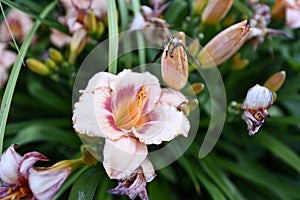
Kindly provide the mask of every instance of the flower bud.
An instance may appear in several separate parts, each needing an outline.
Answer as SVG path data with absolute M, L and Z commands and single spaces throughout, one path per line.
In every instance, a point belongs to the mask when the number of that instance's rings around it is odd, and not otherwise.
M 202 11 L 208 0 L 197 0 L 195 2 L 194 1 L 193 10 L 196 15 L 200 15 Z
M 244 58 L 241 58 L 241 54 L 237 53 L 236 56 L 235 54 L 232 60 L 231 68 L 234 70 L 239 70 L 243 69 L 248 66 L 249 62 L 249 60 Z
M 94 34 L 96 32 L 97 28 L 97 24 L 96 17 L 94 13 L 95 12 L 89 12 L 85 13 L 85 14 L 83 18 L 83 23 L 87 30 L 90 34 Z
M 233 3 L 233 0 L 210 0 L 206 6 L 202 14 L 202 22 L 206 24 L 215 24 L 219 22 L 227 13 L 231 7 Z
M 184 93 L 187 95 L 196 95 L 200 93 L 204 90 L 205 86 L 203 83 L 197 82 L 199 83 L 195 83 L 191 85 L 191 86 L 186 89 Z
M 97 25 L 96 33 L 96 37 L 98 38 L 104 33 L 105 29 L 104 23 L 103 22 L 99 22 Z
M 45 60 L 45 64 L 48 68 L 53 69 L 55 69 L 57 66 L 55 62 L 50 58 L 49 58 Z
M 85 47 L 86 41 L 86 36 L 87 32 L 83 29 L 78 29 L 74 34 L 72 38 L 72 40 L 70 44 L 70 54 L 69 61 L 70 63 L 74 63 L 76 59 L 76 58 L 83 49 Z
M 161 60 L 161 68 L 162 78 L 166 85 L 174 89 L 179 90 L 183 88 L 186 84 L 188 76 L 188 64 L 187 53 L 186 53 L 183 41 L 181 39 L 175 38 L 172 36 L 166 44 L 165 47 Z
M 26 64 L 29 69 L 34 72 L 40 75 L 41 75 L 45 76 L 49 74 L 50 71 L 49 70 L 46 65 L 39 61 L 39 60 L 33 58 L 29 58 L 26 60 Z
M 273 102 L 273 98 L 272 91 L 265 87 L 258 85 L 258 84 L 251 88 L 250 88 L 245 99 L 243 103 L 242 108 L 244 111 L 243 117 L 247 124 L 249 133 L 250 136 L 254 135 L 264 123 L 264 119 L 271 116 L 267 113 L 267 109 L 271 106 Z
M 63 62 L 64 58 L 63 60 L 63 56 L 60 51 L 54 48 L 50 48 L 49 51 L 50 58 L 57 63 L 59 63 Z
M 286 76 L 286 72 L 285 71 L 282 71 L 278 72 L 274 74 L 270 77 L 269 78 L 264 84 L 264 88 L 265 87 L 269 89 L 274 92 L 277 92 L 281 87 L 285 80 Z
M 217 35 L 205 45 L 203 49 L 200 52 L 197 58 L 202 64 L 203 68 L 210 68 L 220 64 L 224 62 L 239 50 L 239 49 L 245 42 L 250 32 L 249 25 L 248 25 L 246 20 L 239 23 L 233 25 L 224 30 Z

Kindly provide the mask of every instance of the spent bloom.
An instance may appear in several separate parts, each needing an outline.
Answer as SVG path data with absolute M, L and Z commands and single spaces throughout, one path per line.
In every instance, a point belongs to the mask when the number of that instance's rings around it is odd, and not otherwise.
M 8 76 L 8 70 L 11 65 L 15 62 L 16 58 L 16 54 L 14 52 L 7 50 L 6 49 L 6 44 L 2 43 L 0 43 L 0 90 L 3 87 L 7 80 Z
M 240 22 L 229 27 L 222 31 L 206 44 L 200 52 L 197 58 L 201 63 L 204 68 L 210 68 L 223 63 L 224 62 L 237 52 L 247 39 L 248 36 L 251 31 L 250 30 L 246 20 L 241 22 Z
M 48 158 L 42 154 L 38 152 L 32 152 L 26 153 L 23 157 L 14 150 L 14 146 L 12 145 L 4 152 L 0 159 L 0 180 L 1 178 L 0 197 L 2 199 L 19 199 L 44 200 L 48 200 L 52 199 L 59 189 L 62 184 L 68 176 L 70 172 L 70 168 L 61 169 L 36 167 L 32 166 L 38 161 L 48 161 Z
M 242 109 L 244 110 L 243 117 L 247 124 L 249 133 L 250 136 L 254 135 L 264 123 L 264 119 L 270 117 L 270 116 L 267 111 L 268 108 L 270 108 L 273 102 L 273 96 L 272 91 L 265 87 L 264 87 L 257 84 L 256 85 L 248 90 L 246 97 L 242 105 Z
M 187 100 L 180 92 L 167 88 L 162 89 L 157 78 L 148 72 L 142 73 L 136 73 L 129 70 L 125 70 L 117 75 L 104 72 L 97 73 L 89 82 L 85 90 L 81 91 L 82 95 L 74 107 L 73 122 L 75 130 L 83 136 L 92 137 L 100 137 L 105 138 L 105 143 L 103 151 L 103 164 L 107 174 L 112 179 L 116 179 L 122 182 L 136 177 L 138 181 L 141 179 L 140 175 L 135 176 L 139 167 L 145 162 L 148 152 L 147 145 L 154 144 L 159 144 L 165 141 L 169 141 L 179 135 L 187 136 L 190 126 L 189 121 L 183 113 L 177 109 L 179 105 L 187 101 Z M 147 180 L 147 176 L 143 175 L 143 180 Z
M 15 39 L 22 41 L 23 41 L 29 32 L 33 24 L 33 22 L 31 18 L 26 14 L 16 9 L 11 9 L 7 15 L 6 19 L 12 33 Z M 6 41 L 6 42 L 11 40 L 11 35 L 8 28 L 4 20 L 1 25 L 0 34 L 0 41 Z

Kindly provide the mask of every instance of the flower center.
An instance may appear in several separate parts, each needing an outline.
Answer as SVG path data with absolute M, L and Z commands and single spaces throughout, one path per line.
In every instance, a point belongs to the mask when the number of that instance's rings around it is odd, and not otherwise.
M 6 196 L 0 199 L 3 200 L 8 200 L 12 199 L 16 200 L 25 199 L 31 199 L 32 197 L 33 196 L 31 191 L 28 185 L 24 186 L 18 186 L 15 188 L 9 188 L 7 192 L 7 196 Z
M 143 86 L 141 90 L 134 99 L 130 101 L 128 106 L 124 106 L 118 113 L 118 118 L 117 116 L 116 124 L 119 128 L 128 130 L 135 126 L 141 125 L 144 120 L 141 116 L 141 114 L 146 104 L 147 100 L 149 96 L 146 91 L 146 86 Z

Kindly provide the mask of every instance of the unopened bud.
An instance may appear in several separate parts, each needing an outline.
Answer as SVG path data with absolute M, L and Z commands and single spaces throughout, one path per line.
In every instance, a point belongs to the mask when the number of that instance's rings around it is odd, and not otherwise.
M 190 100 L 189 100 L 187 104 L 190 110 L 191 111 L 197 110 L 195 109 L 197 108 L 199 103 L 197 99 L 192 99 Z
M 96 37 L 98 38 L 103 34 L 105 30 L 105 26 L 103 22 L 98 22 L 96 32 Z
M 76 31 L 73 36 L 70 45 L 70 54 L 69 61 L 70 63 L 74 63 L 76 59 L 79 54 L 83 49 L 85 47 L 86 41 L 86 36 L 87 32 L 83 29 L 80 29 Z
M 90 150 L 84 149 L 82 156 L 82 159 L 85 164 L 89 166 L 93 166 L 97 164 L 98 160 L 97 162 L 97 159 L 89 152 L 93 150 Z
M 57 63 L 60 63 L 64 60 L 63 57 L 62 53 L 58 50 L 54 48 L 50 48 L 49 51 L 50 58 Z
M 264 84 L 264 88 L 265 87 L 269 89 L 273 92 L 277 92 L 280 89 L 284 82 L 286 77 L 286 73 L 285 71 L 282 71 L 278 72 L 274 74 L 270 77 L 268 79 Z
M 210 0 L 206 6 L 202 14 L 202 22 L 206 24 L 215 24 L 219 22 L 227 13 L 231 7 L 233 3 L 233 0 Z
M 178 109 L 184 113 L 184 115 L 188 117 L 190 113 L 190 109 L 188 105 L 185 103 L 181 103 L 183 104 L 179 105 Z
M 87 30 L 90 34 L 94 34 L 96 32 L 97 28 L 96 16 L 95 16 L 94 12 L 90 11 L 92 12 L 89 12 L 85 13 L 83 20 L 83 23 Z
M 195 83 L 190 86 L 186 89 L 184 93 L 187 95 L 196 95 L 200 93 L 204 90 L 205 86 L 203 83 L 197 82 L 199 83 Z
M 194 3 L 193 10 L 196 15 L 200 15 L 203 9 L 207 2 L 207 0 L 196 0 Z
M 51 58 L 49 58 L 45 60 L 45 64 L 48 68 L 52 69 L 56 69 L 57 65 Z
M 239 70 L 243 69 L 248 66 L 249 62 L 249 60 L 247 59 L 241 58 L 241 54 L 237 53 L 237 55 L 236 53 L 232 59 L 231 69 L 232 68 L 234 70 Z
M 202 64 L 203 68 L 209 68 L 214 67 L 224 62 L 238 51 L 240 47 L 244 44 L 247 39 L 250 32 L 249 25 L 248 25 L 246 20 L 239 23 L 233 25 L 224 30 L 217 35 L 205 45 L 203 49 L 200 52 L 197 58 Z
M 29 69 L 34 72 L 40 75 L 41 75 L 45 76 L 49 74 L 50 71 L 49 70 L 47 66 L 38 60 L 33 58 L 29 58 L 26 60 L 26 64 Z

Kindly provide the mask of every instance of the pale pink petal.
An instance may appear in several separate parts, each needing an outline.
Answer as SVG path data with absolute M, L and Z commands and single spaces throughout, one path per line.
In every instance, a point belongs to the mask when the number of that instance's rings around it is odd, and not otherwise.
M 63 47 L 71 42 L 71 37 L 68 35 L 55 29 L 51 29 L 50 39 L 52 43 L 56 46 L 60 48 Z
M 256 85 L 249 89 L 248 91 L 245 99 L 242 106 L 243 109 L 248 109 L 253 110 L 262 108 L 266 109 L 270 107 L 272 105 L 273 101 L 273 95 L 271 91 L 267 88 L 256 84 Z
M 170 88 L 163 88 L 161 94 L 161 96 L 158 103 L 161 104 L 166 104 L 170 106 L 173 106 L 177 108 L 180 104 L 185 103 L 189 102 L 188 101 L 184 95 L 180 92 Z
M 0 66 L 0 89 L 4 87 L 4 86 L 7 81 L 8 77 L 8 73 L 6 69 L 7 68 L 1 68 Z
M 129 101 L 137 97 L 138 93 L 145 87 L 145 93 L 147 96 L 147 102 L 143 110 L 143 114 L 150 112 L 156 105 L 161 93 L 161 89 L 157 78 L 148 72 L 142 73 L 131 72 L 130 70 L 125 70 L 117 75 L 117 79 L 111 83 L 111 87 L 113 91 L 112 94 L 113 109 L 117 112 L 127 106 Z
M 298 7 L 294 8 L 287 8 L 286 13 L 286 23 L 287 27 L 292 28 L 299 28 L 300 26 L 300 4 Z
M 153 166 L 151 162 L 147 157 L 144 162 L 141 165 L 142 170 L 145 178 L 146 182 L 151 182 L 156 176 L 156 174 Z
M 0 64 L 0 69 L 2 65 L 3 67 L 7 68 L 9 67 L 15 62 L 17 55 L 17 54 L 11 51 L 7 51 L 7 50 L 1 53 Z
M 178 136 L 178 135 L 182 135 L 185 137 L 187 137 L 190 128 L 190 124 L 183 112 L 179 111 L 175 108 L 171 106 L 165 105 L 158 105 L 149 115 L 150 120 L 141 127 L 137 129 L 133 129 L 133 134 L 142 142 L 148 145 L 151 144 L 159 144 L 165 141 L 169 141 Z
M 57 170 L 41 170 L 43 171 L 32 169 L 30 170 L 28 179 L 30 188 L 33 194 L 36 199 L 47 200 L 51 200 L 55 195 L 60 188 L 63 183 L 68 176 L 70 172 L 70 168 L 65 168 L 67 169 Z
M 136 13 L 132 22 L 130 26 L 130 30 L 129 28 L 130 31 L 136 30 L 143 29 L 146 23 L 145 19 L 144 18 L 141 13 Z
M 42 154 L 38 152 L 29 152 L 24 155 L 20 163 L 18 171 L 19 171 L 19 175 L 22 175 L 24 177 L 28 177 L 29 173 L 30 170 L 37 161 L 48 161 L 49 159 L 45 156 Z
M 73 33 L 74 33 L 78 30 L 83 28 L 83 25 L 78 22 L 77 23 L 77 18 L 68 18 L 66 22 L 66 23 L 68 27 L 70 32 Z
M 106 15 L 107 11 L 107 0 L 94 0 L 92 1 L 91 10 L 94 12 L 95 16 L 101 19 Z
M 89 81 L 87 86 L 85 90 L 81 91 L 82 92 L 93 92 L 95 89 L 104 87 L 108 89 L 110 89 L 110 82 L 114 80 L 116 77 L 117 76 L 110 73 L 104 72 L 100 72 L 96 74 L 89 80 Z
M 147 146 L 139 141 L 139 140 L 133 137 L 129 136 L 124 136 L 119 139 L 115 141 L 110 140 L 106 139 L 106 140 L 103 152 L 104 157 L 103 164 L 106 172 L 111 179 L 122 179 L 128 176 L 134 172 L 144 161 L 148 153 Z
M 18 168 L 20 163 L 22 159 L 22 155 L 21 157 L 14 149 L 13 145 L 12 145 L 3 153 L 0 159 L 0 179 L 5 183 L 10 185 L 14 185 L 18 183 Z

